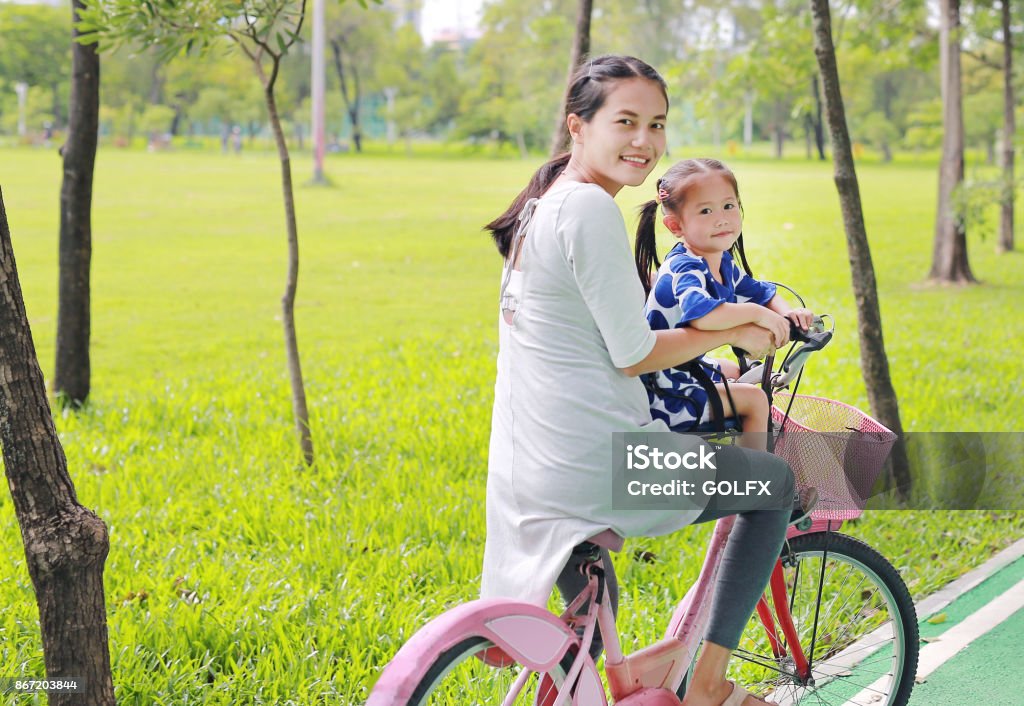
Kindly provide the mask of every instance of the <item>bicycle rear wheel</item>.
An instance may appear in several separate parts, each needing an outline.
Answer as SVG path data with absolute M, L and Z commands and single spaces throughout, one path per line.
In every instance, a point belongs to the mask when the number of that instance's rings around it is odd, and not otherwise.
M 471 706 L 486 706 L 506 704 L 541 706 L 552 702 L 573 663 L 573 654 L 568 652 L 562 657 L 557 666 L 545 673 L 533 672 L 522 664 L 513 663 L 500 667 L 488 665 L 478 655 L 482 652 L 496 647 L 494 643 L 480 635 L 467 638 L 440 655 L 427 671 L 408 702 L 409 706 L 448 706 L 452 704 Z M 512 701 L 506 701 L 511 695 Z
M 550 706 L 558 693 L 567 683 L 567 676 L 575 673 L 571 686 L 572 703 L 577 706 L 607 706 L 603 685 L 589 655 L 583 655 L 581 664 L 574 667 L 580 644 L 572 628 L 556 616 L 537 606 L 501 599 L 486 599 L 460 605 L 435 618 L 415 633 L 386 666 L 370 694 L 367 706 Z
M 765 694 L 781 705 L 800 704 L 853 704 L 877 706 L 903 706 L 909 700 L 918 663 L 919 637 L 916 613 L 911 597 L 897 570 L 880 553 L 861 541 L 842 534 L 819 532 L 795 537 L 784 547 L 782 558 L 784 576 L 792 617 L 801 645 L 811 667 L 810 679 L 800 678 L 787 648 L 783 657 L 774 655 L 765 628 L 755 614 L 735 654 L 732 677 L 754 692 Z

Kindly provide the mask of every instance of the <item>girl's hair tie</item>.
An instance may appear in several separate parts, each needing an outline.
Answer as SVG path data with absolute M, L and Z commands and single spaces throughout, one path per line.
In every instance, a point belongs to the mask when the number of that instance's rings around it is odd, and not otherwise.
M 659 187 L 658 192 L 657 201 L 660 205 L 670 199 L 670 195 L 666 189 Z

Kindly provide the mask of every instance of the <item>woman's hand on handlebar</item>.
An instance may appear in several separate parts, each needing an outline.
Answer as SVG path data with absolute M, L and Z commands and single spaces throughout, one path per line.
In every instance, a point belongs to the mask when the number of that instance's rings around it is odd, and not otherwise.
M 745 352 L 751 359 L 760 359 L 774 352 L 776 347 L 773 343 L 773 334 L 767 329 L 755 324 L 747 324 L 731 329 L 732 337 L 729 343 Z M 788 322 L 786 322 L 787 334 L 788 338 Z
M 789 320 L 785 317 L 766 308 L 762 307 L 760 314 L 755 322 L 761 327 L 767 330 L 772 334 L 774 341 L 774 347 L 779 348 L 785 345 L 789 341 L 790 327 Z
M 803 331 L 807 331 L 813 325 L 814 319 L 814 313 L 809 309 L 802 307 L 790 310 L 784 316 L 791 321 Z

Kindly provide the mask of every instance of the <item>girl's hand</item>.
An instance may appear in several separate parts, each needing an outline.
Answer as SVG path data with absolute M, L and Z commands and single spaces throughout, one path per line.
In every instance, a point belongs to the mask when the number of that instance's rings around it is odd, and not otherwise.
M 714 361 L 718 365 L 723 376 L 724 377 L 729 380 L 734 380 L 740 376 L 740 368 L 736 361 L 716 358 Z
M 754 324 L 746 324 L 731 329 L 732 335 L 730 344 L 744 351 L 753 359 L 760 359 L 774 352 L 775 348 L 772 344 L 772 334 L 766 329 Z
M 785 345 L 789 340 L 790 326 L 789 319 L 766 308 L 762 307 L 755 323 L 761 327 L 768 330 L 772 334 L 774 341 L 774 347 L 779 348 Z
M 797 308 L 791 310 L 785 314 L 786 318 L 793 322 L 802 330 L 807 331 L 813 324 L 814 314 L 810 309 L 804 308 Z

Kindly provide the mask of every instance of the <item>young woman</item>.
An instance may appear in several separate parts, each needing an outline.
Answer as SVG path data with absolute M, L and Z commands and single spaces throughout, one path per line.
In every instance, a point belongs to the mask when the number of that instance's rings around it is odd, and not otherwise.
M 569 563 L 572 547 L 590 538 L 659 535 L 728 514 L 712 499 L 704 510 L 614 510 L 611 501 L 612 435 L 617 432 L 669 431 L 662 421 L 653 422 L 640 374 L 668 368 L 730 343 L 758 357 L 772 348 L 772 334 L 753 324 L 717 331 L 682 329 L 651 331 L 643 314 L 644 292 L 637 277 L 624 221 L 613 198 L 624 185 L 641 185 L 664 153 L 668 103 L 663 78 L 649 65 L 632 57 L 604 56 L 584 64 L 572 79 L 566 113 L 573 150 L 543 166 L 505 213 L 488 225 L 505 262 L 500 293 L 500 345 L 491 436 L 487 493 L 487 530 L 482 583 L 483 597 L 506 596 L 545 605 L 555 582 L 568 599 L 579 593 L 584 580 Z M 755 706 L 763 703 L 725 680 L 727 662 L 779 555 L 791 507 L 779 507 L 779 497 L 793 497 L 792 471 L 776 456 L 733 448 L 734 474 L 769 481 L 779 490 L 773 505 L 739 515 L 725 552 L 705 643 L 684 706 Z M 610 558 L 604 551 L 605 569 L 614 606 L 617 589 Z

